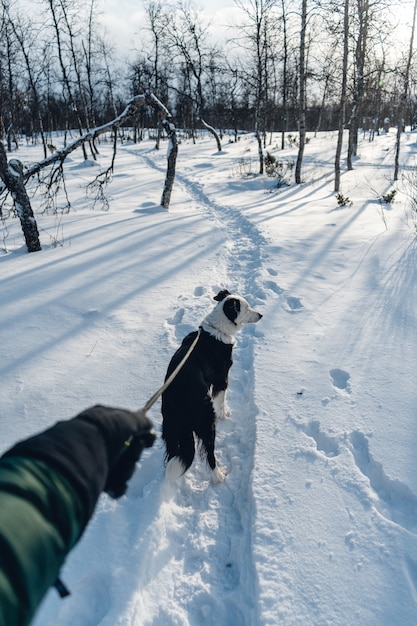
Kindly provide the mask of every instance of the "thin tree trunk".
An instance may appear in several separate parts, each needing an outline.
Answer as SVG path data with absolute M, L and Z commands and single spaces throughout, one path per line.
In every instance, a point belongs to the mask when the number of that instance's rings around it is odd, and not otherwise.
M 288 53 L 287 19 L 284 0 L 282 0 L 282 9 L 283 31 L 283 47 L 284 51 L 283 62 L 283 77 L 282 100 L 284 117 L 283 120 L 281 136 L 281 149 L 283 150 L 285 147 L 285 135 L 288 129 L 288 87 L 287 83 Z
M 2 142 L 0 142 L 0 177 L 11 194 L 17 212 L 20 220 L 27 248 L 29 253 L 41 250 L 38 230 L 27 192 L 24 184 L 23 165 L 18 159 L 12 159 L 7 163 L 6 151 Z
M 163 116 L 162 123 L 167 133 L 169 141 L 169 145 L 167 157 L 167 170 L 163 192 L 161 200 L 161 206 L 166 209 L 169 209 L 170 199 L 175 178 L 176 162 L 178 151 L 178 144 L 175 125 L 172 121 L 172 117 L 168 110 L 158 99 L 154 94 L 146 93 L 146 102 L 149 104 Z
M 356 82 L 353 97 L 353 104 L 349 124 L 349 134 L 347 160 L 347 166 L 348 170 L 353 170 L 353 157 L 357 155 L 357 150 L 359 123 L 359 117 L 361 110 L 365 86 L 364 73 L 366 52 L 368 45 L 368 36 L 370 21 L 370 11 L 371 5 L 370 0 L 364 0 L 358 3 L 359 32 L 356 44 L 355 55 Z
M 340 103 L 340 108 L 337 145 L 335 159 L 335 182 L 334 189 L 337 194 L 340 190 L 340 181 L 341 173 L 340 160 L 343 142 L 343 136 L 345 123 L 347 87 L 347 74 L 349 35 L 349 0 L 345 0 L 344 13 L 344 47 L 343 54 L 342 77 L 342 85 Z
M 412 28 L 410 40 L 409 52 L 404 80 L 403 92 L 400 101 L 397 118 L 397 125 L 396 146 L 395 157 L 394 180 L 398 180 L 399 166 L 400 143 L 403 124 L 403 117 L 405 114 L 405 109 L 409 85 L 410 68 L 413 54 L 413 47 L 415 31 L 417 8 L 417 0 L 415 0 L 414 5 Z
M 302 5 L 302 17 L 300 43 L 300 83 L 299 106 L 299 148 L 297 158 L 295 173 L 295 182 L 299 185 L 301 182 L 301 170 L 304 152 L 306 133 L 306 116 L 305 112 L 306 92 L 305 50 L 306 25 L 307 21 L 307 0 L 303 0 Z
M 62 31 L 60 26 L 56 8 L 53 0 L 48 0 L 48 2 L 52 15 L 57 45 L 58 58 L 64 84 L 68 94 L 69 100 L 77 119 L 80 136 L 83 136 L 83 126 L 78 106 L 73 95 L 71 84 L 68 74 L 67 66 L 63 57 L 63 48 L 61 35 Z M 82 146 L 84 160 L 87 160 L 87 154 L 85 146 L 83 141 Z
M 169 147 L 167 157 L 167 171 L 161 202 L 161 206 L 167 210 L 169 207 L 172 190 L 175 178 L 176 162 L 178 151 L 178 144 L 176 134 L 176 130 L 174 124 L 165 119 L 163 123 L 167 133 L 169 142 Z
M 206 129 L 213 135 L 216 141 L 218 152 L 222 152 L 222 148 L 220 138 L 218 134 L 214 128 L 208 124 L 201 118 L 200 117 L 201 122 Z
M 257 127 L 255 134 L 257 140 L 258 146 L 259 166 L 259 173 L 262 174 L 264 173 L 264 161 L 262 143 L 262 137 Z

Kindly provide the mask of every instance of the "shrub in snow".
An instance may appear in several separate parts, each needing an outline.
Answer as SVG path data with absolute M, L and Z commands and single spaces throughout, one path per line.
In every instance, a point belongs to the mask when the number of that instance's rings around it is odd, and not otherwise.
M 391 204 L 395 201 L 394 200 L 396 193 L 397 193 L 395 189 L 394 189 L 390 192 L 382 196 L 383 199 L 385 203 Z
M 291 171 L 294 167 L 294 162 L 290 160 L 285 160 L 283 161 L 277 160 L 275 156 L 267 152 L 264 158 L 265 172 L 268 176 L 277 178 L 278 180 L 277 187 L 285 186 L 289 184 L 285 177 L 289 171 Z
M 339 206 L 350 206 L 354 203 L 348 198 L 350 197 L 344 196 L 340 191 L 336 196 L 337 201 Z

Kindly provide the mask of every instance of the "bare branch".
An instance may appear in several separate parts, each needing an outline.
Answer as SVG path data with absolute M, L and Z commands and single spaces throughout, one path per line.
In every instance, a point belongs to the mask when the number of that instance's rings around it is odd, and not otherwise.
M 111 121 L 96 128 L 92 129 L 76 139 L 64 148 L 55 152 L 45 159 L 39 162 L 34 164 L 26 170 L 24 177 L 25 181 L 45 168 L 57 162 L 62 163 L 68 155 L 88 141 L 93 141 L 102 134 L 110 130 L 114 127 L 118 127 L 135 113 L 138 107 L 145 103 L 145 94 L 141 94 L 134 97 L 129 101 L 124 110 L 118 117 Z M 167 115 L 171 116 L 166 108 Z

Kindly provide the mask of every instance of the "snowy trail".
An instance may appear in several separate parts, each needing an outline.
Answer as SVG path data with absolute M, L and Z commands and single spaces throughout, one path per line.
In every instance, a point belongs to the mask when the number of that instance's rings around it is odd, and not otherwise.
M 138 499 L 138 511 L 148 511 L 147 524 L 141 524 L 145 536 L 137 537 L 134 562 L 141 565 L 137 577 L 140 582 L 117 624 L 148 624 L 164 626 L 171 624 L 233 624 L 237 626 L 249 626 L 259 623 L 255 566 L 252 557 L 252 532 L 255 510 L 251 482 L 256 434 L 256 407 L 254 403 L 254 345 L 263 332 L 255 327 L 247 327 L 237 339 L 228 397 L 231 418 L 218 425 L 217 446 L 219 461 L 229 470 L 226 482 L 213 488 L 209 483 L 207 470 L 197 458 L 192 470 L 174 486 L 167 486 L 160 471 L 157 478 L 146 484 L 146 461 L 140 478 L 133 482 L 129 497 Z M 192 175 L 177 175 L 177 182 L 198 211 L 203 212 L 224 235 L 225 243 L 219 252 L 218 267 L 212 268 L 220 286 L 235 290 L 250 299 L 252 305 L 264 305 L 265 293 L 258 285 L 259 273 L 262 267 L 262 246 L 265 240 L 256 227 L 239 212 L 209 199 L 204 192 L 203 187 Z M 184 337 L 194 326 L 186 320 L 190 317 L 199 321 L 207 313 L 207 301 L 212 295 L 205 285 L 196 286 L 192 297 L 180 296 L 180 304 L 171 317 L 166 320 L 163 341 L 175 349 Z M 161 170 L 151 155 L 138 152 L 150 168 Z M 184 527 L 190 539 L 185 549 L 183 544 Z M 162 450 L 152 456 L 162 463 Z M 113 617 L 109 616 L 101 623 L 110 625 Z M 170 612 L 175 603 L 175 615 Z M 138 481 L 145 483 L 138 489 Z
M 180 185 L 195 204 L 197 209 L 206 213 L 210 219 L 214 220 L 217 226 L 225 232 L 225 257 L 227 257 L 229 278 L 231 282 L 230 290 L 234 289 L 242 295 L 246 294 L 264 299 L 265 295 L 256 284 L 263 261 L 262 247 L 265 242 L 265 238 L 256 226 L 251 222 L 240 212 L 234 208 L 214 201 L 207 196 L 201 183 L 197 181 L 192 173 L 188 176 L 176 173 L 176 183 Z M 147 155 L 141 152 L 137 153 L 146 163 L 149 167 L 158 169 L 161 173 L 165 170 L 151 158 L 152 150 Z

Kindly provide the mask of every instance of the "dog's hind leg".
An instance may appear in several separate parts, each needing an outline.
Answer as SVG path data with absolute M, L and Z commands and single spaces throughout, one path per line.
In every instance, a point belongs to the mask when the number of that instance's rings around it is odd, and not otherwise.
M 193 433 L 191 432 L 183 435 L 179 438 L 174 446 L 170 445 L 166 441 L 167 448 L 166 459 L 167 457 L 167 462 L 165 474 L 169 481 L 174 481 L 185 473 L 192 464 L 195 454 L 195 445 Z
M 179 478 L 184 474 L 186 470 L 184 465 L 179 456 L 175 456 L 168 461 L 166 466 L 165 473 L 166 478 L 169 482 L 173 482 Z
M 226 477 L 226 469 L 218 466 L 214 451 L 215 447 L 215 438 L 216 434 L 215 417 L 213 407 L 207 404 L 206 409 L 206 418 L 195 433 L 201 442 L 201 449 L 203 454 L 206 458 L 209 465 L 212 471 L 211 482 L 216 483 L 223 481 Z

